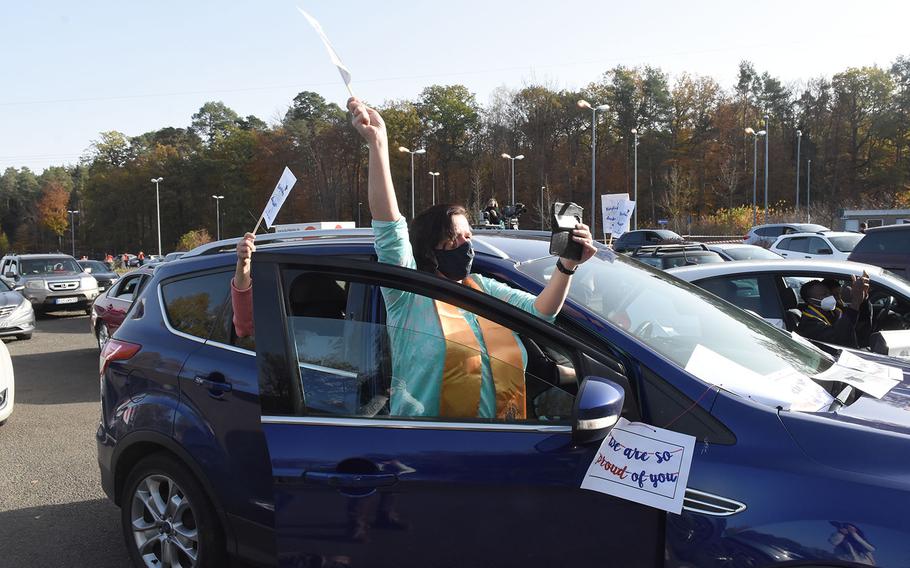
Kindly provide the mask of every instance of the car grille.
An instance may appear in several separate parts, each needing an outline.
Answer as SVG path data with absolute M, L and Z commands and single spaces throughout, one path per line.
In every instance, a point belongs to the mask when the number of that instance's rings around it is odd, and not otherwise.
M 66 282 L 49 282 L 48 286 L 51 291 L 65 291 L 74 290 L 79 287 L 79 281 L 68 281 Z
M 0 318 L 4 318 L 8 316 L 16 309 L 16 305 L 8 305 L 6 306 L 0 307 Z

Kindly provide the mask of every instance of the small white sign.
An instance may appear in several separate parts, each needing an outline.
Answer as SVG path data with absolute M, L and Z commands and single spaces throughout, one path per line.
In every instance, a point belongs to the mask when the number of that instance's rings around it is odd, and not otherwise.
M 695 437 L 639 423 L 631 423 L 624 419 L 620 420 L 600 446 L 581 484 L 581 488 L 604 493 L 678 514 L 682 512 L 684 497 L 694 451 Z
M 817 380 L 842 382 L 848 384 L 865 393 L 876 398 L 880 399 L 903 380 L 903 373 L 899 368 L 885 365 L 863 359 L 848 352 L 842 351 L 836 363 L 824 372 L 813 376 Z
M 263 218 L 269 228 L 271 228 L 275 218 L 283 205 L 288 195 L 296 183 L 297 179 L 287 166 L 285 168 L 282 175 L 263 211 Z
M 618 233 L 613 233 L 613 237 L 616 238 L 623 233 L 630 230 L 629 216 L 626 216 L 621 226 L 617 226 L 620 209 L 625 203 L 632 203 L 634 209 L 634 202 L 629 202 L 629 193 L 619 193 L 615 194 L 605 194 L 601 195 L 602 217 L 605 237 L 613 231 L 621 231 Z M 630 210 L 629 215 L 632 215 Z

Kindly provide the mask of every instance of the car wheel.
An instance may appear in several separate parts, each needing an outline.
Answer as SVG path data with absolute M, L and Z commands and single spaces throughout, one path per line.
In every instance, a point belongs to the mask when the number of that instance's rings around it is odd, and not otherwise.
M 106 343 L 110 338 L 110 334 L 108 328 L 102 321 L 97 324 L 96 335 L 97 341 L 99 349 L 103 349 L 103 348 Z
M 91 315 L 93 310 L 92 306 L 90 305 L 84 309 L 86 315 Z
M 22 340 L 30 340 L 32 337 L 32 333 L 28 333 L 24 334 L 20 334 L 16 336 L 17 339 Z
M 213 567 L 225 565 L 225 546 L 222 531 L 214 509 L 199 483 L 186 467 L 170 456 L 163 454 L 155 454 L 141 460 L 130 473 L 125 484 L 121 502 L 121 524 L 127 548 L 135 566 L 144 567 Z

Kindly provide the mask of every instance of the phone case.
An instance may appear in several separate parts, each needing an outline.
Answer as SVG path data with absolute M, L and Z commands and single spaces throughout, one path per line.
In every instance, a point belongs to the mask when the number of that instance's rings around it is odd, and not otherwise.
M 552 207 L 550 253 L 570 260 L 581 260 L 583 249 L 582 245 L 572 239 L 572 231 L 578 223 L 582 223 L 583 208 L 575 203 L 571 202 L 567 203 L 555 202 Z

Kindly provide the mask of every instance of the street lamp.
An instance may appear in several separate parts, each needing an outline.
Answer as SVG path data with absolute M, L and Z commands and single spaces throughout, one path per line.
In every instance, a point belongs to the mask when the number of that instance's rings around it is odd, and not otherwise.
M 158 252 L 159 256 L 163 255 L 162 254 L 161 240 L 160 221 L 160 211 L 159 188 L 159 183 L 164 180 L 162 176 L 157 178 L 152 178 L 150 181 L 155 184 L 156 188 L 156 199 L 157 221 Z
M 216 200 L 216 240 L 220 241 L 220 201 L 225 197 L 222 195 L 212 195 L 212 198 Z
M 750 127 L 745 129 L 745 133 L 753 136 L 753 147 L 754 151 L 753 168 L 753 226 L 757 225 L 757 139 L 762 136 L 766 136 L 766 131 L 762 130 L 762 131 L 755 132 L 753 128 Z
M 811 165 L 812 161 L 810 158 L 807 162 L 807 200 L 806 204 L 807 214 L 807 223 L 810 223 L 810 208 L 811 176 Z
M 769 158 L 768 149 L 769 138 L 768 134 L 769 128 L 769 115 L 764 115 L 765 149 L 765 154 L 764 158 L 765 162 L 764 171 L 764 210 L 763 223 L 767 223 L 768 209 L 768 162 Z
M 633 149 L 634 153 L 634 171 L 633 176 L 634 196 L 633 198 L 635 202 L 634 215 L 633 222 L 634 220 L 634 229 L 637 230 L 638 203 L 637 196 L 637 147 L 639 143 L 638 140 L 638 131 L 634 127 L 631 131 L 634 137 Z
M 358 202 L 357 207 L 357 227 L 361 227 L 362 226 L 361 219 L 361 212 L 362 202 Z
M 801 140 L 802 134 L 801 130 L 797 130 L 797 161 L 796 184 L 795 211 L 798 215 L 799 204 L 800 190 L 799 176 L 800 172 L 800 158 Z
M 411 219 L 415 218 L 415 208 L 414 179 L 414 154 L 423 154 L 427 151 L 424 148 L 412 151 L 407 148 L 403 146 L 399 146 L 399 151 L 409 153 L 411 157 Z
M 524 155 L 520 154 L 514 157 L 506 153 L 502 153 L 501 157 L 505 159 L 509 159 L 511 162 L 511 205 L 515 205 L 515 166 L 515 160 L 520 160 L 524 159 Z
M 431 171 L 427 173 L 432 177 L 432 205 L 436 205 L 435 194 L 435 183 L 436 179 L 440 174 L 440 172 L 433 172 Z
M 596 178 L 595 174 L 596 156 L 596 116 L 598 111 L 602 112 L 609 109 L 609 105 L 604 104 L 596 106 L 592 106 L 588 101 L 582 99 L 577 102 L 577 106 L 582 109 L 588 109 L 592 111 L 592 163 L 591 218 L 590 230 L 594 233 L 596 232 Z
M 544 191 L 546 190 L 546 186 L 541 186 L 540 191 L 540 200 L 541 222 L 541 230 L 544 230 L 544 218 L 545 220 L 547 210 L 544 203 Z
M 71 224 L 72 246 L 72 256 L 75 257 L 75 245 L 74 222 L 74 215 L 81 212 L 78 210 L 67 210 L 68 214 L 70 214 L 71 218 Z

